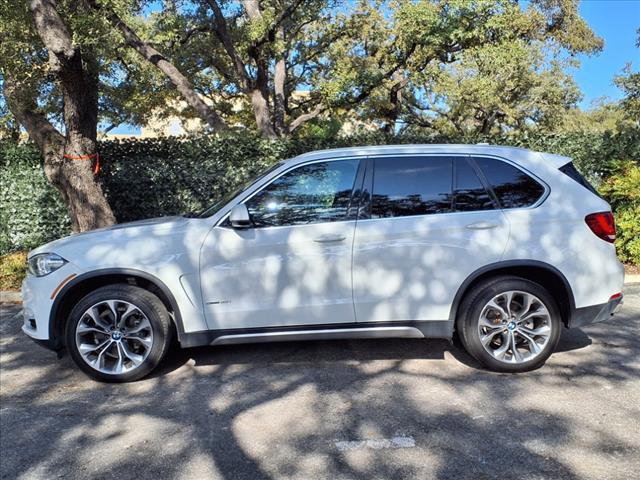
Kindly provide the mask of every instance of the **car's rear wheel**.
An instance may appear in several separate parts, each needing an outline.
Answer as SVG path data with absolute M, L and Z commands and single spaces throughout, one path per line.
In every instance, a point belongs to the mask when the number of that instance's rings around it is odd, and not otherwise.
M 520 372 L 535 369 L 544 364 L 555 348 L 560 338 L 561 320 L 558 308 L 555 301 L 548 291 L 538 284 L 518 277 L 500 277 L 488 280 L 478 285 L 467 295 L 462 303 L 457 323 L 458 333 L 466 350 L 482 364 L 493 370 L 505 372 Z
M 134 285 L 109 285 L 96 290 L 81 299 L 71 312 L 66 329 L 66 345 L 72 358 L 81 370 L 96 380 L 110 382 L 124 382 L 137 380 L 147 375 L 158 365 L 168 348 L 170 337 L 170 319 L 167 311 L 160 299 L 148 291 Z

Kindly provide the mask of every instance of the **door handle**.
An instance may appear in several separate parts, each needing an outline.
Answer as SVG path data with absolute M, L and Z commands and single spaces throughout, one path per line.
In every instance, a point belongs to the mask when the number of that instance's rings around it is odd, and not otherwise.
M 478 222 L 467 225 L 466 226 L 467 229 L 477 230 L 481 230 L 492 229 L 498 227 L 498 225 L 496 224 L 491 223 L 487 222 Z
M 320 243 L 339 242 L 345 240 L 346 236 L 338 234 L 335 235 L 329 234 L 326 235 L 321 235 L 321 236 L 314 239 L 314 241 Z

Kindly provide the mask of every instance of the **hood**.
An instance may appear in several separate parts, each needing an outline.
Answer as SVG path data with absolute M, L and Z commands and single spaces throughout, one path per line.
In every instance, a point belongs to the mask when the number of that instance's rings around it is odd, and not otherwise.
M 112 241 L 117 243 L 118 237 L 135 237 L 145 235 L 156 235 L 165 233 L 172 230 L 179 231 L 191 220 L 180 216 L 169 216 L 142 220 L 118 224 L 85 232 L 73 234 L 53 241 L 36 248 L 29 253 L 28 257 L 40 253 L 48 253 L 52 252 L 60 254 L 64 257 L 62 251 L 84 244 L 88 245 Z

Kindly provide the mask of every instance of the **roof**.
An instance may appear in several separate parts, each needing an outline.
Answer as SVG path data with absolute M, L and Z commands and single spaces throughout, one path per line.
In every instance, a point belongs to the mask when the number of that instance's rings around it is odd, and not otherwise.
M 536 163 L 542 160 L 557 168 L 569 162 L 570 158 L 557 155 L 538 152 L 519 147 L 478 144 L 473 145 L 463 144 L 411 144 L 409 145 L 390 145 L 353 147 L 322 150 L 305 153 L 290 160 L 295 164 L 305 161 L 347 157 L 376 155 L 409 154 L 466 154 L 470 155 L 477 154 L 496 156 L 505 158 L 525 164 Z

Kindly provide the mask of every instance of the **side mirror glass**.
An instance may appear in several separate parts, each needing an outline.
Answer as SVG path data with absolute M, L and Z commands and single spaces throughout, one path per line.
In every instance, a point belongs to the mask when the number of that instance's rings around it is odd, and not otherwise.
M 245 228 L 249 228 L 252 224 L 248 210 L 245 204 L 241 203 L 236 205 L 232 208 L 229 216 L 229 220 L 232 227 L 240 229 Z

